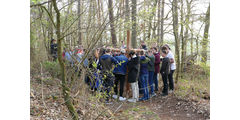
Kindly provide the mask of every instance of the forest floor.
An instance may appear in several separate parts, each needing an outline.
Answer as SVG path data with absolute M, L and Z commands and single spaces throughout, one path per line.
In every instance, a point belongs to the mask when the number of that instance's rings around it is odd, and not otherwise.
M 173 120 L 201 120 L 210 119 L 210 109 L 209 111 L 210 105 L 209 100 L 205 100 L 203 99 L 200 101 L 189 100 L 181 99 L 177 98 L 174 94 L 170 94 L 166 97 L 163 97 L 158 94 L 159 95 L 154 97 L 149 100 L 135 103 L 123 102 L 114 101 L 112 105 L 108 105 L 108 106 L 113 112 L 116 118 L 121 119 L 133 119 L 131 120 L 138 119 L 154 119 Z
M 123 120 L 128 119 L 148 119 L 179 120 L 201 120 L 210 119 L 210 100 L 208 99 L 199 98 L 195 99 L 196 97 L 192 96 L 187 98 L 178 98 L 177 92 L 168 95 L 167 97 L 162 97 L 158 94 L 154 97 L 147 101 L 143 101 L 135 103 L 130 103 L 126 101 L 122 102 L 113 99 L 113 104 L 107 105 L 103 105 L 109 109 L 114 116 L 111 116 L 111 119 L 119 119 Z M 61 96 L 60 79 L 54 79 L 48 76 L 43 77 L 45 82 L 41 82 L 39 75 L 35 76 L 31 76 L 31 82 L 30 105 L 31 105 L 30 110 L 31 120 L 36 120 L 36 119 L 40 120 L 61 119 L 59 120 L 66 119 L 71 119 L 67 109 Z M 81 111 L 85 111 L 78 106 L 77 105 L 76 110 L 81 109 Z M 100 117 L 97 119 L 108 119 L 108 117 Z

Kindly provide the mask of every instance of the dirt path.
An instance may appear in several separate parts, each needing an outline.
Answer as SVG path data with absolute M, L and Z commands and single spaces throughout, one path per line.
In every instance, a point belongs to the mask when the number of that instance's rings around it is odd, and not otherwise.
M 172 94 L 166 97 L 162 97 L 159 95 L 155 97 L 154 97 L 147 101 L 134 103 L 124 102 L 119 102 L 115 101 L 114 100 L 113 105 L 108 105 L 109 108 L 115 113 L 116 119 L 153 119 L 174 120 L 201 120 L 210 119 L 209 116 L 209 108 L 210 108 L 208 100 L 196 102 L 197 101 L 189 101 L 183 100 L 178 98 Z

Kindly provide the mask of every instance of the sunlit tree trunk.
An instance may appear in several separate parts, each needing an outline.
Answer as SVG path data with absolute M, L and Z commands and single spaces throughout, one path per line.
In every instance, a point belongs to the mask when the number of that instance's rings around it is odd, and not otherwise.
M 117 45 L 117 40 L 115 30 L 114 23 L 114 19 L 113 12 L 114 14 L 113 10 L 112 3 L 113 5 L 112 0 L 108 0 L 108 4 L 109 16 L 111 31 L 112 43 L 115 48 Z
M 179 42 L 178 27 L 178 4 L 177 0 L 173 0 L 172 5 L 172 14 L 173 18 L 172 16 L 173 20 L 173 31 L 175 39 L 175 55 L 177 59 L 175 60 L 177 61 L 173 61 L 177 63 L 176 66 L 176 76 L 175 83 L 179 82 L 178 81 L 179 71 L 180 63 L 180 59 L 179 46 Z
M 209 29 L 210 23 L 210 6 L 209 4 L 206 14 L 205 21 L 205 25 L 203 39 L 201 45 L 202 43 L 202 57 L 201 61 L 205 63 L 206 64 L 207 59 L 208 41 L 209 41 L 208 38 Z

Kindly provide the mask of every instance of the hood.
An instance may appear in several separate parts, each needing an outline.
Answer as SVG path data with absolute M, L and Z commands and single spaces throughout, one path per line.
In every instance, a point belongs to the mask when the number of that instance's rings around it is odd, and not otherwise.
M 104 60 L 108 59 L 108 58 L 112 56 L 105 54 L 101 56 L 101 59 Z
M 145 56 L 141 56 L 140 58 L 141 60 L 145 60 L 147 58 Z

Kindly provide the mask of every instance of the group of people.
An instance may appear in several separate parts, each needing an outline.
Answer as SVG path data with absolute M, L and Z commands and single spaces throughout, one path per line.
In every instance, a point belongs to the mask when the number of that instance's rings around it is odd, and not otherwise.
M 158 77 L 160 72 L 162 79 L 163 84 L 163 88 L 160 95 L 165 96 L 174 91 L 174 87 L 173 74 L 176 68 L 173 54 L 170 48 L 167 44 L 160 48 L 154 47 L 148 49 L 144 42 L 141 43 L 141 48 L 137 50 L 130 50 L 126 55 L 126 46 L 122 45 L 119 51 L 117 51 L 108 47 L 104 47 L 97 49 L 90 54 L 88 58 L 83 61 L 84 67 L 88 67 L 90 71 L 88 71 L 86 75 L 85 82 L 89 85 L 92 90 L 98 91 L 106 93 L 106 103 L 111 103 L 110 98 L 118 99 L 121 101 L 127 100 L 127 98 L 123 96 L 125 83 L 126 81 L 130 84 L 132 93 L 132 98 L 128 99 L 129 102 L 145 101 L 157 95 L 159 88 Z M 74 66 L 73 55 L 76 59 L 80 64 L 85 50 L 81 47 L 77 47 L 73 50 L 64 50 L 63 55 L 64 58 L 70 66 Z M 110 93 L 113 88 L 114 94 Z M 118 90 L 118 84 L 121 87 Z M 142 97 L 138 96 L 142 94 Z M 161 63 L 161 68 L 159 67 Z
M 129 102 L 145 101 L 157 95 L 156 93 L 159 91 L 158 80 L 159 73 L 161 74 L 163 82 L 163 89 L 161 95 L 166 96 L 174 90 L 173 74 L 176 67 L 174 61 L 174 56 L 169 46 L 165 45 L 161 47 L 161 58 L 159 51 L 156 46 L 148 50 L 146 46 L 144 46 L 144 49 L 138 50 L 131 50 L 127 55 L 125 49 L 121 48 L 120 51 L 115 51 L 110 48 L 102 48 L 97 50 L 97 54 L 101 57 L 96 57 L 94 62 L 96 71 L 93 78 L 95 80 L 90 81 L 91 78 L 89 78 L 88 82 L 92 89 L 98 90 L 106 92 L 107 96 L 106 101 L 108 103 L 111 96 L 115 99 L 120 99 L 118 100 L 123 101 L 128 100 L 123 95 L 125 83 L 125 78 L 129 84 L 130 82 L 132 94 L 132 98 L 128 99 Z M 112 87 L 114 89 L 114 93 L 112 96 L 110 93 Z M 144 95 L 139 98 L 139 93 Z M 118 84 L 121 87 L 118 91 Z M 161 68 L 159 67 L 161 62 Z M 100 86 L 104 86 L 101 88 Z

